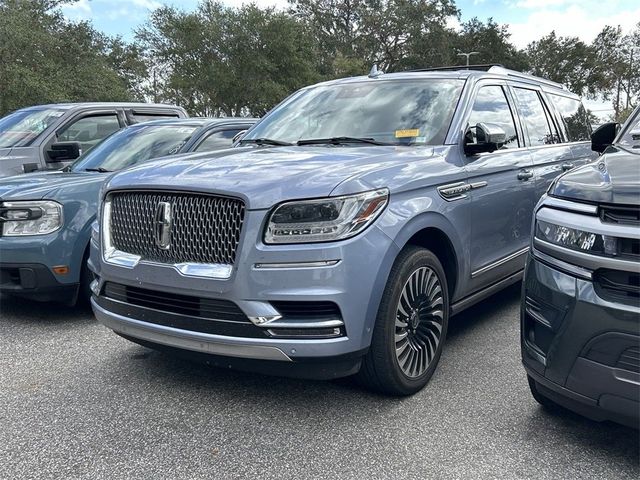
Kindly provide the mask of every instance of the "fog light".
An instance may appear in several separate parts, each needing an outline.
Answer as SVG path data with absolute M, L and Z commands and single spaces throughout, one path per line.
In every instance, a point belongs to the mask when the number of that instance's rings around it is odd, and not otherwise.
M 90 284 L 90 289 L 95 296 L 99 296 L 100 292 L 100 283 L 98 278 L 95 278 Z

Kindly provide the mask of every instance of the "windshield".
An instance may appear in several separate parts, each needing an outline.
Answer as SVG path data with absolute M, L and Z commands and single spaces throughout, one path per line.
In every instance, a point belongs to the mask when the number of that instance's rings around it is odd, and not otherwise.
M 28 146 L 35 138 L 52 124 L 57 121 L 58 118 L 64 114 L 64 110 L 52 108 L 48 109 L 25 109 L 16 111 L 0 119 L 0 148 L 21 147 Z
M 129 167 L 140 162 L 159 157 L 178 153 L 193 134 L 197 127 L 180 125 L 137 125 L 116 132 L 99 144 L 73 164 L 70 170 L 75 172 L 86 171 L 114 171 Z
M 625 124 L 620 134 L 618 143 L 623 146 L 635 149 L 640 149 L 640 107 L 637 107 Z
M 434 145 L 443 144 L 463 84 L 461 80 L 439 79 L 422 79 L 418 80 L 376 80 L 314 87 L 300 92 L 278 107 L 243 138 L 243 142 L 261 139 L 292 143 L 304 140 L 344 137 L 367 139 L 382 143 L 409 145 Z

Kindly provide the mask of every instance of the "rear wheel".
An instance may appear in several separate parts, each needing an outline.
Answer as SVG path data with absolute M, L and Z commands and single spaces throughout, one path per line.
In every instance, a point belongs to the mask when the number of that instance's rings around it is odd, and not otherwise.
M 410 395 L 422 389 L 428 382 L 433 374 L 440 358 L 447 331 L 449 311 L 449 300 L 445 273 L 439 260 L 431 251 L 412 246 L 403 250 L 398 257 L 391 271 L 383 296 L 377 317 L 370 349 L 363 362 L 359 377 L 366 386 L 385 393 L 396 395 Z

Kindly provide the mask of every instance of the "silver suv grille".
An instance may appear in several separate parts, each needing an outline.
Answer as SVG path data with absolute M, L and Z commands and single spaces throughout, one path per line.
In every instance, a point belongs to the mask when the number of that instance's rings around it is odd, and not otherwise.
M 245 211 L 244 202 L 238 199 L 207 195 L 167 192 L 119 192 L 111 195 L 111 240 L 114 247 L 120 251 L 140 256 L 144 260 L 173 264 L 189 263 L 234 265 Z M 157 209 L 160 202 L 168 202 L 171 206 L 170 242 L 167 248 L 161 248 L 156 241 Z

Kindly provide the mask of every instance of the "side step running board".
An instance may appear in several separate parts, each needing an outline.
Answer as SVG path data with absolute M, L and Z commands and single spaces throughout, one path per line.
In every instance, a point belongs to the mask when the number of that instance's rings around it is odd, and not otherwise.
M 488 287 L 462 299 L 456 302 L 450 306 L 450 316 L 456 315 L 466 309 L 492 295 L 512 284 L 516 283 L 523 278 L 524 269 L 513 274 Z

